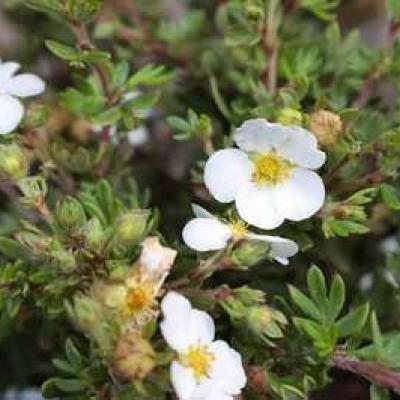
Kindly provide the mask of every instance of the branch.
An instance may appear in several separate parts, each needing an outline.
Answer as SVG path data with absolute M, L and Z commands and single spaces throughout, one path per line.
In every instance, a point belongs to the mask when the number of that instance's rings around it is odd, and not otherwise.
M 400 372 L 397 372 L 376 362 L 370 361 L 363 361 L 353 357 L 337 353 L 332 357 L 332 365 L 340 369 L 354 373 L 361 376 L 374 384 L 388 388 L 400 395 Z

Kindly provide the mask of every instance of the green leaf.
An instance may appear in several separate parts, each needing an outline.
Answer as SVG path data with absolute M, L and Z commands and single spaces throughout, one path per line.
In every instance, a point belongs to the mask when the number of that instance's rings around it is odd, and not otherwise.
M 381 333 L 375 310 L 373 311 L 370 318 L 371 327 L 373 342 L 375 346 L 377 353 L 377 357 L 378 357 L 383 353 L 384 345 L 383 337 Z
M 391 398 L 391 396 L 389 390 L 386 388 L 374 385 L 371 385 L 370 390 L 370 400 L 390 400 Z
M 324 311 L 326 311 L 327 305 L 327 291 L 325 278 L 323 273 L 318 267 L 314 265 L 309 270 L 307 275 L 307 279 L 308 289 L 310 293 L 312 298 L 317 306 Z
M 165 66 L 161 65 L 147 64 L 128 79 L 126 86 L 126 90 L 131 90 L 136 89 L 137 85 L 154 86 L 159 85 L 167 82 L 174 77 L 174 73 L 166 70 Z
M 69 61 L 79 61 L 82 59 L 82 55 L 81 51 L 73 47 L 65 45 L 56 41 L 52 40 L 46 40 L 45 43 L 46 47 L 55 55 L 60 58 Z
M 293 302 L 306 314 L 315 319 L 319 321 L 323 320 L 323 316 L 322 316 L 320 311 L 313 301 L 306 296 L 299 290 L 293 286 L 289 285 L 289 292 Z
M 83 362 L 82 357 L 78 350 L 73 343 L 71 339 L 67 339 L 65 345 L 65 350 L 67 358 L 70 363 L 77 368 L 81 368 L 83 366 Z
M 382 184 L 380 187 L 381 196 L 384 203 L 387 207 L 393 210 L 400 210 L 400 198 L 396 189 L 392 186 L 388 184 Z
M 22 256 L 24 252 L 24 248 L 22 247 L 20 243 L 15 240 L 5 237 L 0 237 L 0 253 L 13 260 L 17 259 Z
M 52 362 L 56 368 L 65 373 L 75 375 L 77 371 L 76 372 L 76 368 L 66 361 L 61 359 L 53 359 Z
M 367 320 L 369 312 L 369 304 L 367 303 L 361 306 L 360 306 L 343 317 L 335 323 L 336 328 L 337 327 L 340 337 L 346 337 L 360 332 Z
M 56 386 L 59 389 L 64 392 L 71 393 L 79 392 L 85 389 L 85 383 L 82 381 L 78 379 L 71 379 L 55 378 L 52 380 L 52 384 Z
M 345 300 L 345 286 L 343 280 L 339 274 L 335 274 L 331 285 L 328 302 L 329 306 L 329 318 L 332 323 L 339 315 L 343 307 Z

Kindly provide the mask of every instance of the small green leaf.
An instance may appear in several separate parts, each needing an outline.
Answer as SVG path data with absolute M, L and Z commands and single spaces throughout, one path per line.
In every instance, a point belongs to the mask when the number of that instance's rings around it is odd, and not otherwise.
M 343 280 L 339 274 L 335 274 L 331 285 L 328 302 L 329 306 L 329 318 L 332 323 L 339 315 L 343 307 L 345 300 L 345 286 Z
M 369 311 L 369 304 L 367 303 L 361 306 L 360 306 L 343 317 L 335 323 L 339 333 L 339 336 L 342 337 L 350 336 L 354 334 L 359 333 L 365 324 L 367 320 Z
M 381 184 L 380 188 L 382 199 L 385 205 L 389 208 L 393 210 L 400 210 L 400 198 L 396 189 L 392 186 L 388 184 Z
M 293 286 L 289 285 L 289 292 L 293 302 L 300 308 L 303 312 L 316 320 L 321 321 L 323 318 L 320 311 L 313 301 L 306 296 L 299 290 Z
M 323 273 L 318 267 L 314 265 L 309 270 L 307 275 L 307 279 L 308 289 L 310 293 L 312 298 L 317 306 L 321 308 L 324 311 L 326 311 L 327 305 L 327 291 L 325 278 Z
M 65 345 L 65 350 L 68 361 L 74 366 L 78 368 L 79 368 L 83 365 L 82 361 L 82 357 L 81 355 L 73 343 L 71 339 L 67 339 Z

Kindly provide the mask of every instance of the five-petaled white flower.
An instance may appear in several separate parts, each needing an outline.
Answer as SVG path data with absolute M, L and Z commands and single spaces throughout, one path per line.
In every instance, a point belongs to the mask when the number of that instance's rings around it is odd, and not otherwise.
M 240 149 L 230 148 L 217 151 L 209 159 L 206 164 L 204 174 L 204 182 L 210 192 L 219 202 L 226 203 L 234 201 L 240 217 L 248 223 L 263 229 L 273 229 L 282 224 L 285 219 L 299 221 L 310 217 L 322 207 L 325 196 L 325 191 L 323 183 L 319 175 L 312 171 L 322 166 L 325 161 L 325 153 L 318 150 L 316 138 L 308 131 L 298 126 L 286 126 L 268 122 L 264 119 L 259 118 L 246 121 L 235 133 L 235 142 Z
M 176 351 L 178 355 L 177 359 L 171 363 L 171 381 L 179 399 L 184 400 L 232 400 L 234 396 L 239 394 L 246 383 L 246 378 L 242 363 L 241 356 L 224 341 L 220 340 L 214 341 L 215 329 L 213 320 L 206 312 L 194 309 L 186 298 L 175 292 L 170 292 L 164 298 L 161 305 L 164 319 L 161 323 L 161 330 L 164 337 L 169 346 Z
M 19 63 L 11 62 L 0 62 L 0 134 L 6 134 L 12 132 L 19 124 L 23 118 L 24 108 L 22 104 L 16 97 L 28 97 L 37 95 L 43 92 L 45 88 L 45 84 L 42 79 L 35 75 L 26 73 L 17 75 L 15 75 L 20 67 Z
M 247 229 L 247 225 L 242 220 L 236 220 L 225 222 L 221 221 L 206 210 L 195 204 L 192 207 L 196 217 L 188 222 L 185 226 L 182 233 L 183 239 L 188 246 L 197 251 L 210 251 L 222 249 L 226 247 L 230 241 L 251 240 L 257 240 L 266 242 L 270 245 L 269 252 L 269 256 L 285 266 L 289 263 L 288 258 L 292 256 L 298 252 L 298 246 L 294 241 L 277 236 L 264 235 L 253 233 Z

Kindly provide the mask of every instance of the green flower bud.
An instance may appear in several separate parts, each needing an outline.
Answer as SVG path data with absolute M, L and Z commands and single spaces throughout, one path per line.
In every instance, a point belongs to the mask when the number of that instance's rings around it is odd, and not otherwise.
M 59 226 L 66 231 L 70 232 L 75 231 L 81 228 L 86 222 L 86 215 L 84 210 L 80 202 L 74 198 L 69 196 L 58 203 L 56 213 L 56 218 Z
M 20 147 L 14 144 L 10 145 L 0 145 L 0 177 L 3 177 L 11 179 L 16 179 L 21 178 L 27 175 L 28 163 L 24 153 Z
M 92 17 L 99 9 L 103 2 L 103 0 L 67 0 L 66 3 L 65 8 L 70 17 L 75 20 L 82 21 L 86 21 Z
M 25 117 L 24 122 L 25 127 L 30 128 L 37 128 L 43 126 L 47 121 L 49 117 L 49 108 L 44 105 L 40 104 L 36 104 L 29 108 Z
M 119 218 L 115 230 L 115 238 L 117 242 L 125 246 L 128 246 L 139 243 L 143 238 L 147 230 L 147 225 L 149 216 L 149 212 L 145 210 L 134 210 L 126 213 Z
M 201 114 L 199 119 L 198 126 L 198 133 L 201 138 L 207 138 L 211 136 L 212 134 L 212 124 L 211 119 L 208 115 L 204 114 Z
M 278 122 L 284 125 L 296 125 L 301 126 L 303 123 L 304 117 L 303 119 L 303 114 L 299 111 L 295 109 L 291 108 L 284 108 L 279 111 L 279 112 L 277 116 L 277 122 Z
M 102 315 L 103 315 L 101 305 L 95 300 L 90 297 L 80 294 L 75 296 L 74 301 L 74 305 L 71 316 L 74 323 L 78 326 L 84 331 L 89 333 L 96 328 Z
M 90 219 L 84 228 L 83 231 L 85 239 L 85 246 L 90 250 L 96 251 L 100 249 L 104 244 L 105 236 L 103 228 L 99 220 L 95 216 L 95 218 Z
M 247 325 L 254 336 L 264 340 L 282 338 L 283 336 L 283 332 L 280 326 L 286 325 L 287 323 L 286 317 L 280 312 L 269 307 L 265 305 L 260 305 L 258 306 L 254 306 L 247 310 L 245 317 Z
M 239 265 L 251 266 L 254 265 L 266 257 L 269 251 L 270 247 L 268 243 L 260 241 L 246 241 L 241 243 L 239 247 L 235 248 L 232 254 L 232 258 L 235 263 Z

